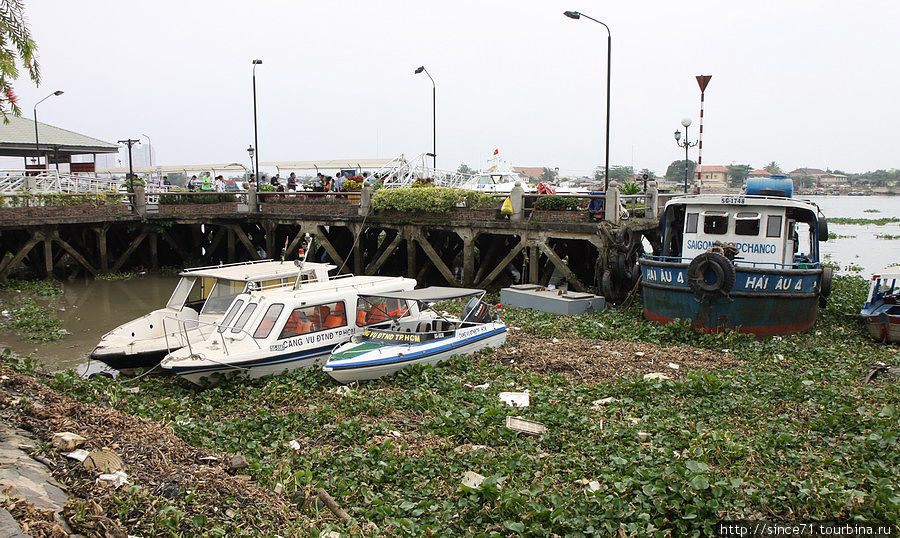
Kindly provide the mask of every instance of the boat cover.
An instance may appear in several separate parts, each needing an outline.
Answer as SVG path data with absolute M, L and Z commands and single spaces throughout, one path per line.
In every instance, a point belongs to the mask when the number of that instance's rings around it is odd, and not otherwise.
M 360 297 L 385 298 L 390 298 L 404 300 L 411 300 L 423 302 L 434 302 L 461 298 L 484 294 L 484 290 L 463 288 L 433 286 L 420 289 L 416 289 L 408 291 L 388 292 L 369 295 L 360 294 Z

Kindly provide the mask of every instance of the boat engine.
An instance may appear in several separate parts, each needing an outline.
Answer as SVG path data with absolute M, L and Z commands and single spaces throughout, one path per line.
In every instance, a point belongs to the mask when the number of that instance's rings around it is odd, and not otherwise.
M 482 323 L 487 323 L 493 321 L 489 306 L 478 298 L 474 297 L 468 301 L 462 312 L 461 320 L 465 322 Z

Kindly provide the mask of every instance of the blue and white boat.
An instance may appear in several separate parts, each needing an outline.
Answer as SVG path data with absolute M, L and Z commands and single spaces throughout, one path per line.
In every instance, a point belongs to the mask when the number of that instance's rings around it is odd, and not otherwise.
M 659 255 L 645 255 L 640 260 L 644 314 L 647 319 L 663 323 L 686 319 L 697 329 L 707 333 L 727 329 L 762 335 L 787 334 L 806 330 L 814 326 L 819 306 L 824 306 L 831 291 L 832 269 L 821 265 L 819 243 L 828 239 L 827 222 L 818 207 L 812 202 L 793 199 L 793 182 L 782 176 L 749 180 L 742 195 L 687 195 L 674 198 L 667 203 L 660 224 L 662 249 Z
M 865 320 L 868 331 L 874 339 L 886 343 L 900 343 L 900 265 L 894 265 L 885 268 L 872 276 L 868 295 L 860 314 Z
M 375 295 L 361 295 L 360 299 L 372 305 L 372 309 L 390 312 L 391 308 L 418 313 L 369 327 L 360 335 L 334 349 L 323 370 L 340 383 L 375 379 L 393 374 L 412 364 L 433 364 L 458 355 L 468 355 L 485 348 L 502 346 L 507 336 L 507 327 L 482 300 L 484 290 L 440 287 L 430 287 L 406 292 Z M 434 303 L 471 297 L 459 317 L 435 311 Z
M 373 310 L 369 303 L 359 300 L 360 293 L 381 294 L 411 290 L 417 285 L 414 279 L 399 277 L 349 276 L 321 282 L 300 283 L 293 288 L 250 290 L 236 296 L 221 321 L 210 327 L 207 336 L 199 340 L 188 338 L 185 347 L 166 356 L 160 364 L 163 368 L 198 385 L 213 385 L 225 379 L 236 378 L 255 378 L 279 374 L 294 369 L 324 365 L 334 346 L 350 340 L 351 336 L 367 326 L 391 320 L 391 316 L 399 317 L 416 315 L 417 311 Z

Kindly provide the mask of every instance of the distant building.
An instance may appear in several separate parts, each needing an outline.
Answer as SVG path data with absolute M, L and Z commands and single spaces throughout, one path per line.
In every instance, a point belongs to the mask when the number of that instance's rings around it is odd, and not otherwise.
M 519 167 L 513 166 L 513 171 L 528 179 L 540 180 L 544 172 L 544 167 Z
M 766 170 L 760 169 L 751 171 L 748 175 L 748 178 L 767 178 L 772 174 Z
M 799 168 L 792 171 L 787 175 L 792 178 L 799 178 L 808 177 L 817 178 L 824 175 L 829 174 L 824 170 L 812 168 Z
M 824 173 L 815 178 L 818 185 L 822 186 L 826 186 L 843 185 L 848 183 L 848 178 L 846 175 L 829 173 Z
M 712 165 L 710 166 L 701 166 L 699 171 L 700 173 L 700 180 L 704 189 L 718 189 L 728 187 L 728 182 L 730 178 L 730 174 L 727 167 L 719 165 Z

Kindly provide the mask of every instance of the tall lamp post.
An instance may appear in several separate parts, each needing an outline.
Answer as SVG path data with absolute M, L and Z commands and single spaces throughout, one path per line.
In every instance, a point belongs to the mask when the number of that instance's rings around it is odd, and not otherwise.
M 35 145 L 37 156 L 37 165 L 40 166 L 40 150 L 38 128 L 37 112 L 36 111 L 37 107 L 39 104 L 53 96 L 60 96 L 65 92 L 58 90 L 52 93 L 44 98 L 38 101 L 34 106 L 33 112 L 34 116 L 35 136 Z
M 259 187 L 259 179 L 258 144 L 257 110 L 256 81 L 255 72 L 256 66 L 262 64 L 262 61 L 258 59 L 254 59 L 252 62 L 252 77 L 253 99 L 254 134 L 254 142 L 256 158 L 254 163 L 254 174 L 257 190 Z M 251 152 L 251 158 L 254 156 Z
M 148 140 L 148 153 L 149 165 L 152 169 L 153 163 L 152 146 L 152 142 L 149 136 L 145 134 L 140 135 Z
M 607 111 L 606 120 L 605 157 L 605 179 L 604 190 L 608 192 L 609 182 L 609 150 L 610 116 L 611 77 L 611 32 L 608 26 L 603 22 L 583 13 L 576 11 L 565 11 L 564 15 L 572 19 L 578 19 L 584 17 L 602 25 L 606 30 L 608 34 L 607 61 L 607 99 L 606 105 Z
M 419 74 L 423 72 L 429 77 L 433 85 L 433 148 L 432 152 L 433 162 L 433 167 L 436 171 L 436 99 L 436 85 L 433 78 L 424 66 L 416 67 L 414 74 Z
M 684 192 L 687 193 L 689 188 L 688 184 L 689 180 L 688 163 L 689 163 L 688 152 L 689 148 L 697 145 L 698 141 L 690 142 L 688 136 L 688 128 L 691 124 L 691 120 L 688 118 L 684 118 L 681 123 L 685 130 L 684 142 L 680 142 L 681 134 L 680 130 L 675 131 L 674 136 L 677 146 L 685 148 L 685 154 L 684 167 L 685 171 L 684 180 Z

